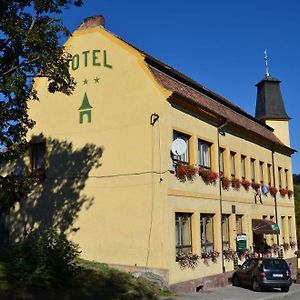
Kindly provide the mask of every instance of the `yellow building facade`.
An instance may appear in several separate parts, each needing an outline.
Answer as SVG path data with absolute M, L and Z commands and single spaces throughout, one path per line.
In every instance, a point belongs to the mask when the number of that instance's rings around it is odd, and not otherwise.
M 65 47 L 72 55 L 70 70 L 77 84 L 72 95 L 50 94 L 47 89 L 47 81 L 40 78 L 34 83 L 41 101 L 28 103 L 30 116 L 37 124 L 27 137 L 31 144 L 29 167 L 31 171 L 41 178 L 29 200 L 16 206 L 12 220 L 12 238 L 17 241 L 23 231 L 50 226 L 66 233 L 70 239 L 79 244 L 83 258 L 107 263 L 118 268 L 130 271 L 150 271 L 160 276 L 174 290 L 191 291 L 209 286 L 227 284 L 236 263 L 242 262 L 246 250 L 259 252 L 265 237 L 267 245 L 281 244 L 281 254 L 296 268 L 295 249 L 293 245 L 296 239 L 291 157 L 294 151 L 290 148 L 287 120 L 267 120 L 271 124 L 276 123 L 275 130 L 251 116 L 227 100 L 124 41 L 104 28 L 102 18 L 95 17 L 87 20 L 74 32 Z M 256 224 L 254 220 L 266 220 L 262 225 L 275 225 L 273 233 L 254 232 Z M 230 259 L 226 255 L 244 243 L 240 258 Z M 269 185 L 281 191 L 271 195 Z M 195 254 L 193 258 L 188 259 L 189 253 Z M 187 267 L 186 262 L 196 263 Z M 280 137 L 274 134 L 280 131 Z

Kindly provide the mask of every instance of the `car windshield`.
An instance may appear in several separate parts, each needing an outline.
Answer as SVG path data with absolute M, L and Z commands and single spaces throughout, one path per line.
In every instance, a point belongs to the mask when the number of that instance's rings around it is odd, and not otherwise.
M 268 260 L 264 261 L 264 265 L 266 269 L 270 269 L 285 270 L 287 269 L 287 265 L 285 261 L 283 260 L 278 260 L 274 259 L 276 260 Z

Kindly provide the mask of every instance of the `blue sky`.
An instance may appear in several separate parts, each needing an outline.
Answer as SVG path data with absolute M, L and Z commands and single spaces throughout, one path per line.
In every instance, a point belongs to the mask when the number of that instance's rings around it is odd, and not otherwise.
M 265 73 L 264 60 L 264 48 L 268 50 L 270 75 L 282 80 L 281 89 L 287 112 L 292 119 L 290 123 L 291 147 L 300 151 L 300 79 L 299 75 L 300 65 L 300 0 L 253 0 L 249 1 L 231 0 L 212 0 L 208 1 L 194 0 L 153 0 L 149 1 L 127 0 L 85 0 L 85 5 L 81 8 L 72 8 L 64 13 L 63 18 L 65 23 L 71 31 L 75 30 L 86 17 L 101 14 L 106 18 L 106 28 L 148 53 L 170 65 L 212 90 L 222 95 L 253 115 L 255 111 L 256 91 L 255 84 L 263 78 Z M 293 155 L 293 173 L 300 173 L 300 152 Z

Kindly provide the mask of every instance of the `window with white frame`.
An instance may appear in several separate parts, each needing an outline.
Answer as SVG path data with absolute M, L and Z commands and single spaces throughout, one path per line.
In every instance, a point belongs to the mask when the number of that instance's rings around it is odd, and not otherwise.
M 268 175 L 268 185 L 271 186 L 272 184 L 272 165 L 271 164 L 267 164 L 267 167 L 268 171 L 267 169 L 268 173 L 267 171 Z
M 242 223 L 243 219 L 243 215 L 236 215 L 236 233 L 237 235 L 241 235 L 243 232 L 243 225 Z
M 260 177 L 260 183 L 263 184 L 264 182 L 264 162 L 260 161 L 259 163 Z
M 272 246 L 275 242 L 275 235 L 273 234 L 271 234 L 271 240 Z M 274 224 L 275 222 L 274 223 L 275 219 L 274 216 L 270 216 L 270 222 L 271 220 Z
M 221 148 L 219 148 L 219 162 L 220 174 L 223 175 L 224 175 L 224 155 L 225 149 Z
M 188 164 L 189 162 L 189 136 L 183 133 L 176 131 L 174 131 L 173 134 L 173 140 L 180 139 L 184 140 L 187 146 L 185 153 L 181 154 L 182 155 L 177 155 L 173 154 L 173 160 L 181 163 Z
M 289 187 L 289 182 L 288 177 L 289 179 L 288 169 L 285 169 L 285 177 L 286 189 L 290 188 Z
M 236 170 L 235 159 L 236 153 L 231 151 L 230 154 L 230 162 L 231 178 L 234 179 L 235 179 L 236 175 Z
M 278 167 L 278 180 L 279 188 L 282 188 L 282 168 L 280 167 Z
M 242 155 L 241 156 L 241 175 L 242 179 L 245 179 L 246 177 L 246 156 Z
M 201 242 L 201 249 L 203 253 L 208 253 L 214 250 L 214 238 L 213 221 L 214 215 L 212 214 L 200 214 L 200 222 Z
M 207 142 L 202 140 L 198 140 L 198 156 L 199 166 L 207 169 L 211 169 L 211 144 Z
M 256 179 L 255 176 L 256 178 L 255 173 L 255 159 L 251 158 L 250 162 L 251 176 L 251 181 L 254 182 L 255 182 Z
M 187 213 L 176 213 L 175 215 L 176 231 L 176 253 L 188 253 L 192 252 L 192 242 L 191 221 L 191 215 L 193 214 Z
M 289 242 L 292 242 L 293 238 L 292 240 L 293 237 L 292 234 L 293 236 L 292 231 L 292 217 L 290 216 L 288 216 L 288 224 L 289 238 Z
M 222 231 L 223 245 L 223 249 L 226 250 L 230 248 L 230 238 L 229 219 L 229 215 L 224 215 L 226 214 L 222 215 Z

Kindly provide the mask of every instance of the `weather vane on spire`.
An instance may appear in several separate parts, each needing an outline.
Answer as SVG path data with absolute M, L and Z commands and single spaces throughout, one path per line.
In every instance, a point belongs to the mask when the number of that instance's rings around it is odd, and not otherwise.
M 268 78 L 270 75 L 268 67 L 268 60 L 267 51 L 265 48 L 264 53 L 265 64 L 266 74 L 265 74 Z

